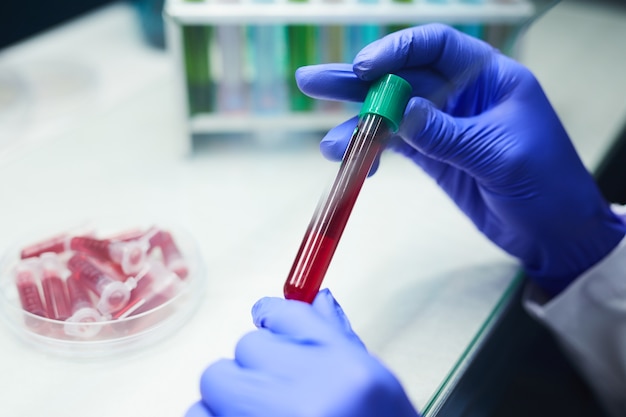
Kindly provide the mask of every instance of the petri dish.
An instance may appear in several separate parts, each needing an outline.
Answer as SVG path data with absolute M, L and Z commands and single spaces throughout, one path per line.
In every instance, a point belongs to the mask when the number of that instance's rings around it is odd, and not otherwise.
M 129 225 L 89 221 L 51 233 L 42 233 L 21 238 L 16 244 L 6 250 L 0 262 L 0 316 L 16 336 L 29 345 L 48 353 L 75 358 L 89 358 L 115 355 L 148 347 L 181 328 L 199 306 L 206 286 L 206 272 L 195 241 L 189 232 L 179 225 L 151 222 Z

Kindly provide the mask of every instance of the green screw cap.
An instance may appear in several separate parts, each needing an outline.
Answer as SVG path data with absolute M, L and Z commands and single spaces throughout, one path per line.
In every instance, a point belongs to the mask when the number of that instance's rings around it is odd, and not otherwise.
M 412 88 L 410 84 L 401 77 L 391 74 L 387 74 L 376 81 L 370 88 L 359 113 L 359 117 L 369 114 L 376 114 L 386 119 L 389 123 L 393 131 L 397 131 L 403 116 L 405 108 L 411 96 Z

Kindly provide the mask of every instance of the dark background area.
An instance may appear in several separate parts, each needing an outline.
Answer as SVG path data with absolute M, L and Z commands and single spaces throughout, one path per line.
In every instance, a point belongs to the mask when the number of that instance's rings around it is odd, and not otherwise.
M 83 14 L 105 4 L 114 2 L 112 0 L 65 0 L 49 1 L 36 0 L 32 1 L 12 0 L 1 0 L 0 5 L 0 49 L 32 36 Z
M 20 0 L 0 0 L 0 49 L 32 36 L 94 9 L 105 4 L 114 2 L 116 0 L 33 0 L 28 2 Z M 626 7 L 626 0 L 561 0 L 563 1 L 592 2 L 596 4 L 609 4 Z M 137 2 L 149 3 L 149 0 L 133 0 Z

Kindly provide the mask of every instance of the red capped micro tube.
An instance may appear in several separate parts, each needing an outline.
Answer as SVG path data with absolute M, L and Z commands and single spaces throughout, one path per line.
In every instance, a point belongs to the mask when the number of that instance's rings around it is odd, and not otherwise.
M 101 326 L 93 324 L 103 320 L 102 314 L 94 307 L 94 304 L 87 290 L 77 279 L 71 277 L 67 279 L 67 286 L 69 298 L 71 306 L 71 316 L 65 320 L 64 328 L 64 332 L 70 336 L 86 338 L 95 336 L 100 331 Z
M 56 253 L 48 252 L 40 255 L 41 275 L 41 282 L 45 301 L 46 313 L 47 317 L 56 320 L 66 320 L 71 314 L 71 308 L 67 292 L 65 279 L 63 277 L 65 270 L 62 262 Z
M 37 257 L 46 252 L 50 252 L 59 254 L 65 251 L 69 248 L 69 241 L 71 238 L 70 234 L 64 233 L 65 234 L 60 234 L 39 242 L 30 245 L 23 248 L 20 253 L 20 258 L 25 259 L 33 257 Z
M 93 236 L 93 229 L 86 227 L 80 227 L 72 230 L 68 232 L 60 233 L 46 239 L 24 246 L 20 252 L 20 258 L 25 259 L 33 257 L 37 257 L 45 253 L 50 252 L 60 254 L 70 249 L 70 240 L 75 236 Z
M 70 240 L 69 248 L 75 251 L 87 254 L 102 260 L 114 262 L 119 265 L 124 273 L 129 275 L 133 275 L 141 270 L 145 262 L 149 248 L 149 243 L 141 239 L 125 241 L 112 241 L 93 238 L 89 237 L 77 236 Z
M 83 254 L 77 253 L 68 260 L 67 265 L 69 269 L 73 274 L 70 279 L 75 279 L 100 297 L 96 307 L 103 315 L 109 315 L 118 311 L 125 307 L 130 298 L 130 292 L 135 286 L 135 281 L 132 277 L 123 282 L 115 280 L 109 274 L 93 261 Z
M 14 273 L 14 278 L 17 288 L 21 305 L 26 312 L 42 317 L 46 317 L 46 313 L 45 306 L 42 299 L 39 287 L 40 275 L 39 262 L 37 258 L 32 258 L 21 261 L 15 268 Z M 41 322 L 26 317 L 27 325 L 33 327 L 37 327 Z
M 161 250 L 165 266 L 169 269 L 173 271 L 182 279 L 186 278 L 189 272 L 188 263 L 182 255 L 171 234 L 167 231 L 163 230 L 159 230 L 149 239 L 151 246 L 158 246 Z
M 144 229 L 138 228 L 131 229 L 127 229 L 113 235 L 107 235 L 105 240 L 112 242 L 119 241 L 121 242 L 126 241 L 136 240 L 144 237 L 148 233 Z
M 157 307 L 165 303 L 176 295 L 180 289 L 182 281 L 178 275 L 170 270 L 160 261 L 156 260 L 148 263 L 142 272 L 135 277 L 136 283 L 136 287 L 132 290 L 131 298 L 126 307 L 113 315 L 113 318 L 123 318 L 139 314 Z

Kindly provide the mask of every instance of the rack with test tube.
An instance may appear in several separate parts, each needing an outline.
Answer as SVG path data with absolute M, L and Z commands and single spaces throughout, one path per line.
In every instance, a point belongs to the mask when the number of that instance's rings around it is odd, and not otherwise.
M 448 23 L 473 36 L 479 37 L 512 56 L 516 53 L 513 47 L 520 31 L 555 1 L 545 0 L 167 0 L 164 7 L 168 44 L 179 64 L 181 100 L 188 133 L 184 153 L 192 153 L 194 136 L 204 134 L 247 133 L 280 136 L 278 132 L 307 132 L 324 131 L 354 115 L 358 107 L 350 105 L 315 101 L 303 95 L 295 85 L 294 72 L 299 66 L 327 62 L 350 62 L 361 48 L 378 38 L 399 28 L 432 22 Z

